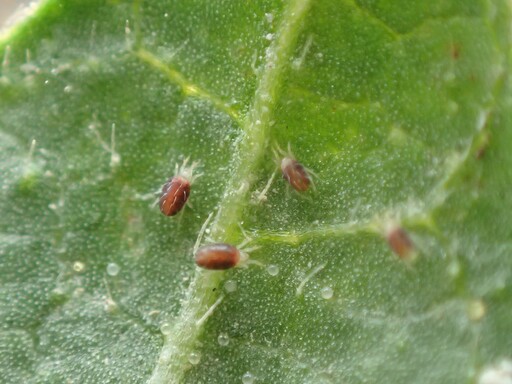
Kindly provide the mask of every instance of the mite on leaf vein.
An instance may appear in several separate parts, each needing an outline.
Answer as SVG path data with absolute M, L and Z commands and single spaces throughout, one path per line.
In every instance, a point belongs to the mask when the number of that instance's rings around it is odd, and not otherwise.
M 212 212 L 206 220 L 201 229 L 195 244 L 193 252 L 196 264 L 200 267 L 211 270 L 224 270 L 232 268 L 236 266 L 247 266 L 247 264 L 254 264 L 263 265 L 259 262 L 254 260 L 249 260 L 249 252 L 257 249 L 260 247 L 253 247 L 249 249 L 244 248 L 248 243 L 252 241 L 245 233 L 242 228 L 240 228 L 246 240 L 236 247 L 228 243 L 212 242 L 203 246 L 199 246 L 201 242 L 207 226 L 213 214 Z

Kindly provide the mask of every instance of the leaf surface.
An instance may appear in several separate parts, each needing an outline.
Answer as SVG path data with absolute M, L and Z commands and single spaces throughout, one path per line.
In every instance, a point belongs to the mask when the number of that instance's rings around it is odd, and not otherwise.
M 512 356 L 512 241 L 509 186 L 512 179 L 510 60 L 510 1 L 436 1 L 420 4 L 408 1 L 341 0 L 237 1 L 47 1 L 0 40 L 0 253 L 0 374 L 5 383 L 136 383 L 363 383 L 446 383 L 477 382 L 482 369 Z M 191 253 L 201 228 L 210 216 L 202 243 L 213 241 L 238 245 L 252 239 L 243 249 L 254 263 L 223 272 L 199 270 Z M 199 162 L 189 204 L 176 218 L 164 217 L 153 203 L 162 185 L 186 158 Z M 286 148 L 313 173 L 314 187 L 304 193 L 295 192 L 278 173 L 268 185 Z M 418 256 L 415 262 L 400 259 L 387 244 L 386 233 L 397 226 L 408 233 Z

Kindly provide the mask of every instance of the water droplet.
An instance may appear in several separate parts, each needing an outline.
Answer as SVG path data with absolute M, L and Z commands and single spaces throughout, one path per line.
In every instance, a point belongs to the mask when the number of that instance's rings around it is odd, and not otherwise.
M 457 277 L 460 273 L 460 264 L 458 263 L 459 262 L 455 260 L 451 262 L 450 263 L 447 268 L 447 272 L 450 276 L 455 277 Z
M 79 261 L 76 261 L 73 265 L 73 270 L 76 272 L 82 272 L 85 268 L 85 264 Z
M 229 293 L 231 293 L 237 290 L 237 285 L 236 281 L 230 280 L 229 280 L 225 282 L 224 287 L 225 291 Z
M 267 271 L 271 276 L 275 276 L 278 275 L 279 271 L 279 267 L 276 265 L 270 264 L 272 265 L 268 265 L 266 269 L 267 269 Z
M 446 72 L 448 73 L 445 73 L 443 77 L 446 82 L 450 82 L 454 80 L 456 77 L 455 73 L 451 72 Z
M 322 298 L 327 300 L 332 298 L 333 296 L 333 289 L 330 287 L 323 287 L 320 292 Z
M 470 320 L 474 321 L 478 321 L 482 319 L 486 312 L 486 308 L 485 305 L 482 300 L 473 300 L 469 302 L 467 310 L 468 316 Z
M 481 373 L 479 377 L 478 384 L 510 384 L 512 381 L 512 360 L 505 359 L 497 363 L 496 363 L 491 366 L 486 367 Z
M 188 359 L 189 361 L 192 365 L 196 365 L 200 362 L 201 356 L 200 354 L 195 352 L 191 352 Z
M 449 101 L 447 105 L 448 112 L 455 113 L 459 111 L 459 106 L 456 102 L 452 101 Z
M 227 346 L 229 343 L 229 337 L 228 335 L 224 333 L 220 333 L 218 337 L 218 341 L 219 345 L 223 346 Z
M 245 384 L 253 384 L 255 380 L 255 376 L 251 373 L 250 372 L 246 372 L 242 377 L 242 383 Z
M 58 287 L 55 287 L 51 292 L 52 296 L 55 296 L 60 297 L 65 296 L 65 292 L 62 288 Z
M 160 327 L 160 331 L 165 335 L 169 335 L 171 333 L 172 329 L 171 324 L 167 323 L 163 323 Z
M 115 276 L 119 274 L 120 268 L 116 263 L 109 263 L 107 266 L 106 270 L 108 275 L 111 276 Z

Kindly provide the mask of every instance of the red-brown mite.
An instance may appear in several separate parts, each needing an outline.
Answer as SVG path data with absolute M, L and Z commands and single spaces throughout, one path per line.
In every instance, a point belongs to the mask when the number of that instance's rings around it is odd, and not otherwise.
M 160 209 L 163 214 L 167 216 L 174 216 L 181 210 L 187 201 L 190 194 L 190 182 L 182 176 L 174 176 L 163 185 L 159 203 Z
M 223 270 L 235 267 L 240 262 L 240 251 L 235 247 L 229 244 L 223 243 L 216 243 L 214 244 L 210 244 L 199 248 L 195 254 L 195 261 L 197 265 L 205 269 L 218 270 Z
M 281 169 L 283 176 L 296 191 L 302 192 L 307 191 L 311 183 L 311 180 L 309 175 L 304 166 L 294 159 L 290 157 L 284 157 L 281 162 Z
M 390 247 L 394 253 L 398 255 L 401 259 L 406 260 L 410 260 L 414 258 L 416 251 L 413 243 L 409 236 L 405 230 L 399 227 L 390 230 L 387 235 L 387 240 Z
M 160 209 L 163 214 L 167 216 L 175 216 L 186 204 L 190 194 L 191 186 L 195 180 L 203 174 L 194 174 L 194 170 L 199 164 L 199 162 L 194 162 L 189 166 L 187 166 L 189 158 L 186 158 L 180 166 L 176 164 L 174 176 L 167 181 L 162 187 L 159 202 Z

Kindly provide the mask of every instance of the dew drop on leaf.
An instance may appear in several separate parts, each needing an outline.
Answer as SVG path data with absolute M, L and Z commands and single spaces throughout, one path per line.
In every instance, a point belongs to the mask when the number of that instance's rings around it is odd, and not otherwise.
M 225 282 L 224 287 L 224 288 L 226 292 L 231 293 L 237 290 L 237 285 L 236 281 L 233 280 L 229 280 Z
M 199 353 L 195 352 L 191 352 L 189 355 L 188 359 L 189 361 L 192 365 L 196 365 L 200 362 L 201 356 Z
M 323 287 L 320 292 L 322 298 L 327 300 L 332 298 L 333 296 L 333 289 L 330 287 Z
M 447 268 L 447 271 L 450 276 L 455 278 L 456 277 L 460 274 L 460 266 L 459 262 L 455 260 L 450 263 Z
M 229 337 L 228 335 L 224 333 L 220 333 L 218 336 L 218 342 L 220 346 L 227 346 L 229 343 Z
M 483 370 L 479 377 L 478 384 L 508 384 L 512 383 L 512 360 L 504 360 L 499 363 L 493 366 L 487 368 Z
M 85 264 L 79 261 L 76 261 L 73 265 L 73 270 L 78 273 L 83 271 L 85 268 Z
M 117 276 L 120 270 L 120 268 L 118 264 L 112 262 L 108 264 L 106 270 L 108 275 L 111 276 Z
M 242 383 L 245 384 L 250 384 L 254 383 L 255 379 L 255 377 L 252 373 L 248 372 L 246 372 L 242 377 Z
M 272 276 L 275 276 L 279 274 L 279 267 L 276 265 L 271 264 L 266 268 L 268 273 Z
M 171 326 L 168 322 L 164 323 L 160 326 L 160 331 L 165 335 L 169 335 L 171 332 Z
M 485 304 L 484 304 L 482 300 L 472 300 L 468 305 L 467 311 L 469 319 L 473 321 L 477 321 L 481 320 L 484 316 L 486 312 Z

